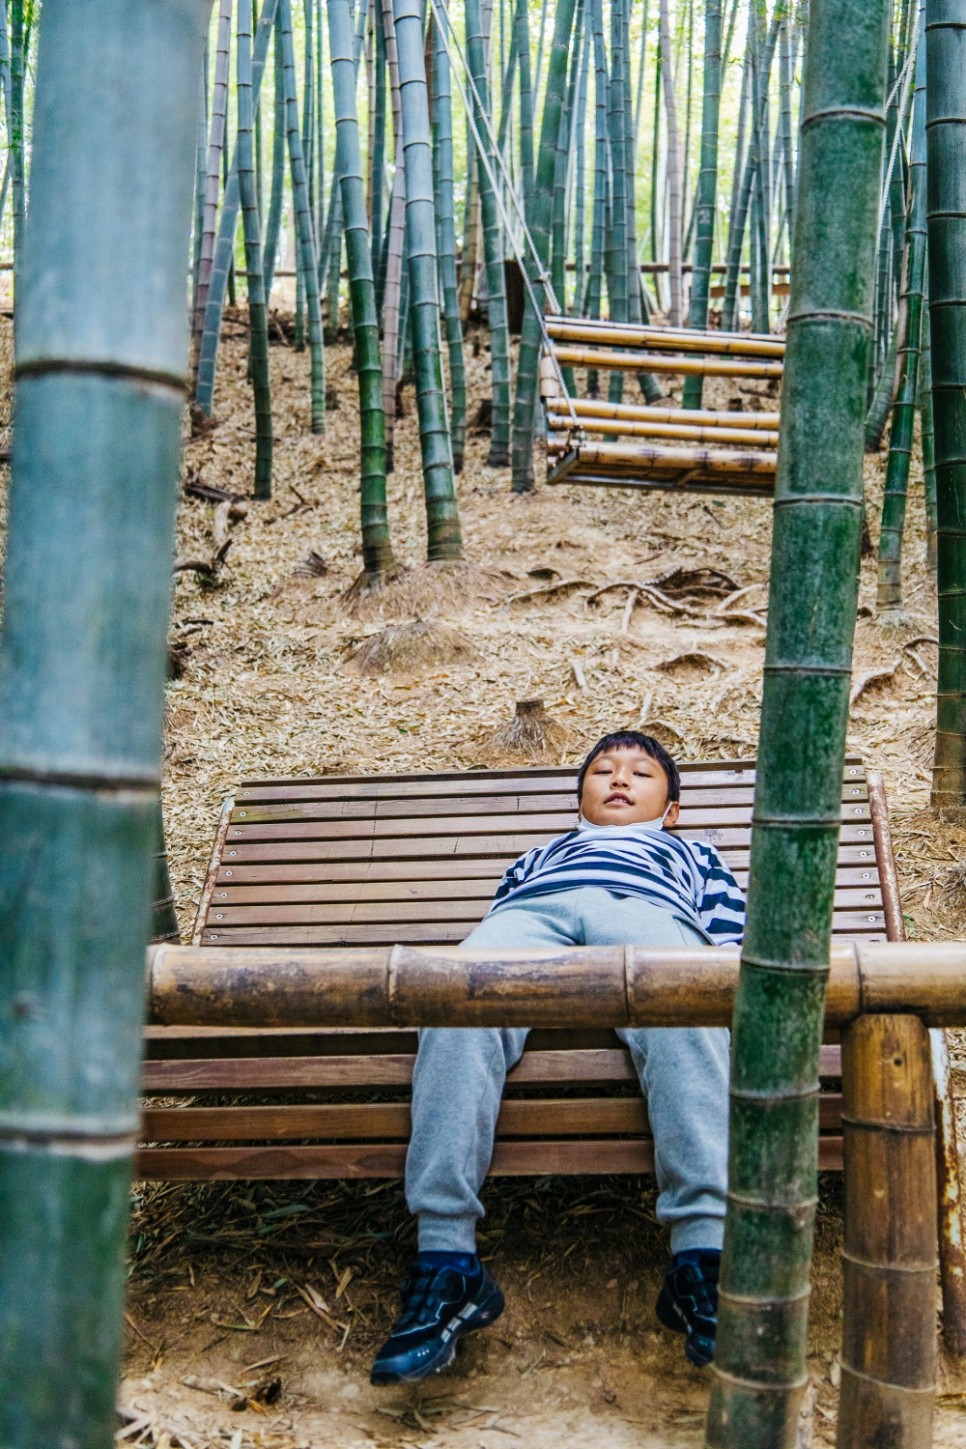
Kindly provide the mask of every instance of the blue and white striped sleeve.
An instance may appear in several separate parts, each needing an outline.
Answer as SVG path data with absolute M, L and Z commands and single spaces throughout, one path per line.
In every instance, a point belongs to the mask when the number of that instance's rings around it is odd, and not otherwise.
M 498 903 L 516 889 L 526 880 L 530 873 L 537 857 L 541 853 L 542 847 L 534 847 L 519 858 L 507 868 L 495 893 L 492 904 Z
M 699 847 L 704 885 L 698 908 L 698 921 L 717 945 L 740 944 L 745 930 L 746 901 L 733 875 L 716 850 L 702 842 Z

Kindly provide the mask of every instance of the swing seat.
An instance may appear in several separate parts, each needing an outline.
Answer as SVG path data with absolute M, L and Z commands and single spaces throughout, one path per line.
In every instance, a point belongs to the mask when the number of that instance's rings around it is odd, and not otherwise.
M 724 494 L 769 496 L 774 492 L 779 418 L 777 411 L 755 412 L 698 410 L 617 403 L 595 398 L 571 398 L 562 382 L 564 370 L 577 367 L 651 373 L 779 380 L 783 374 L 784 341 L 773 337 L 597 322 L 552 316 L 546 320 L 546 344 L 540 367 L 541 392 L 547 420 L 548 482 Z M 586 438 L 588 433 L 603 434 L 601 441 Z
M 506 866 L 522 852 L 570 829 L 576 813 L 575 770 L 554 768 L 245 782 L 223 809 L 192 940 L 201 946 L 323 947 L 457 944 L 481 920 Z M 403 1170 L 409 1127 L 408 1093 L 417 1042 L 414 1030 L 195 1028 L 150 1026 L 147 1030 L 140 1177 L 171 1180 L 399 1177 Z M 610 1031 L 533 1031 L 527 1051 L 508 1079 L 492 1170 L 497 1175 L 652 1173 L 654 1160 L 646 1113 L 628 1051 Z M 882 782 L 851 758 L 845 767 L 833 930 L 837 936 L 881 940 L 901 938 L 901 918 Z M 743 887 L 747 885 L 755 767 L 746 761 L 682 765 L 681 835 L 714 843 Z M 824 1169 L 842 1168 L 838 1046 L 823 1047 L 820 1160 Z

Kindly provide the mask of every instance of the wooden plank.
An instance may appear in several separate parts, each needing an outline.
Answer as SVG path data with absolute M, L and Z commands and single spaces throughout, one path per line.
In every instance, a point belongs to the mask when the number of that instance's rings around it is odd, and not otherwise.
M 366 899 L 350 902 L 315 901 L 309 900 L 281 903 L 273 896 L 269 901 L 241 902 L 219 900 L 220 892 L 216 892 L 216 898 L 205 928 L 220 930 L 226 927 L 286 925 L 351 925 L 389 923 L 425 923 L 428 927 L 447 922 L 463 922 L 468 929 L 480 921 L 489 908 L 492 893 L 484 897 L 429 898 L 418 901 L 392 901 L 382 902 Z M 881 891 L 860 889 L 836 893 L 834 904 L 837 912 L 878 912 L 877 929 L 886 927 Z
M 569 808 L 551 812 L 492 814 L 465 813 L 441 815 L 359 819 L 318 819 L 303 815 L 295 819 L 251 820 L 248 810 L 236 811 L 226 840 L 231 845 L 256 841 L 325 839 L 331 840 L 411 838 L 421 836 L 506 834 L 524 828 L 529 831 L 546 832 L 552 837 L 570 833 L 576 826 L 574 810 Z M 751 827 L 753 803 L 750 795 L 746 802 L 720 806 L 709 804 L 691 808 L 683 801 L 675 833 L 692 834 L 696 831 L 735 826 Z M 842 806 L 843 821 L 872 823 L 867 802 L 850 800 Z
M 572 766 L 548 766 L 495 770 L 468 770 L 431 773 L 426 772 L 351 774 L 293 778 L 245 779 L 234 794 L 237 801 L 297 798 L 354 798 L 463 795 L 474 792 L 489 793 L 575 789 L 577 770 Z M 684 790 L 693 783 L 714 785 L 723 782 L 755 780 L 755 761 L 745 760 L 677 762 Z M 865 779 L 865 769 L 860 756 L 846 756 L 843 779 Z
M 459 945 L 468 933 L 468 928 L 480 921 L 485 913 L 481 910 L 471 915 L 429 922 L 422 919 L 414 923 L 399 919 L 399 913 L 385 921 L 371 924 L 351 922 L 332 924 L 233 925 L 226 920 L 204 930 L 202 944 L 219 944 L 223 946 L 328 946 L 409 944 L 414 945 Z M 867 910 L 833 912 L 833 932 L 850 936 L 882 933 L 886 930 L 883 910 Z
M 450 859 L 469 856 L 500 859 L 508 863 L 534 846 L 546 844 L 559 832 L 553 830 L 531 831 L 526 833 L 404 837 L 329 840 L 257 841 L 250 844 L 229 840 L 223 856 L 223 862 L 319 861 L 386 860 L 432 857 L 438 860 L 440 870 L 447 870 Z M 722 850 L 748 850 L 750 833 L 748 827 L 722 826 L 699 830 L 682 830 L 683 838 L 704 840 Z M 871 825 L 860 823 L 844 823 L 839 838 L 844 845 L 868 845 L 871 854 L 872 837 Z
M 410 1085 L 416 1052 L 366 1052 L 364 1039 L 359 1054 L 337 1056 L 209 1057 L 197 1059 L 149 1060 L 143 1065 L 142 1090 L 147 1094 L 175 1095 L 209 1091 L 223 1092 L 392 1086 L 403 1087 Z M 635 1083 L 637 1079 L 628 1049 L 612 1038 L 612 1048 L 528 1049 L 508 1075 L 507 1088 L 569 1084 L 588 1086 Z M 823 1077 L 838 1078 L 842 1072 L 839 1046 L 823 1045 L 820 1070 Z
M 411 1128 L 410 1103 L 391 1103 L 286 1105 L 224 1108 L 190 1107 L 148 1109 L 142 1114 L 141 1140 L 152 1143 L 295 1141 L 300 1140 L 408 1140 Z M 496 1130 L 497 1140 L 518 1137 L 572 1137 L 622 1135 L 651 1136 L 644 1098 L 639 1095 L 624 1097 L 545 1099 L 508 1099 L 502 1103 Z M 841 1093 L 827 1093 L 820 1098 L 820 1131 L 839 1131 L 841 1124 Z
M 135 1176 L 141 1179 L 188 1180 L 282 1180 L 374 1178 L 399 1178 L 403 1176 L 406 1148 L 404 1144 L 372 1144 L 363 1146 L 339 1145 L 145 1149 L 137 1154 Z M 496 1145 L 489 1175 L 493 1176 L 596 1175 L 616 1173 L 653 1174 L 653 1149 L 649 1140 L 581 1140 L 570 1142 L 503 1142 Z M 819 1167 L 825 1171 L 842 1170 L 842 1138 L 834 1136 L 819 1138 Z
M 318 907 L 395 902 L 479 901 L 485 904 L 489 903 L 501 878 L 498 874 L 470 881 L 436 880 L 411 882 L 351 884 L 305 884 L 231 885 L 216 888 L 213 894 L 216 909 L 263 905 L 267 907 L 307 904 Z M 837 877 L 835 899 L 836 906 L 883 905 L 882 893 L 877 884 L 872 883 L 871 872 L 865 872 L 870 881 L 845 882 Z M 741 886 L 747 882 L 747 871 L 735 876 Z
M 435 818 L 441 815 L 498 816 L 560 813 L 572 818 L 577 808 L 576 793 L 569 790 L 539 793 L 475 795 L 462 799 L 458 796 L 447 799 L 444 807 L 438 799 L 378 798 L 363 800 L 295 800 L 279 802 L 237 804 L 232 814 L 232 825 L 306 820 L 333 821 Z M 683 782 L 681 794 L 682 809 L 691 812 L 716 812 L 723 808 L 742 807 L 751 810 L 755 782 L 744 780 L 734 783 L 695 786 Z M 843 786 L 843 806 L 869 800 L 866 784 L 851 781 Z
M 438 858 L 427 852 L 423 857 L 411 860 L 383 859 L 332 860 L 328 857 L 316 862 L 301 860 L 279 861 L 277 852 L 273 846 L 273 858 L 265 860 L 258 857 L 242 862 L 234 858 L 223 864 L 218 876 L 218 883 L 272 883 L 286 881 L 296 883 L 325 882 L 389 882 L 437 879 L 444 868 Z M 501 878 L 504 867 L 514 856 L 498 858 L 483 854 L 476 858 L 445 859 L 445 874 L 458 879 Z M 838 870 L 857 870 L 859 879 L 877 879 L 874 850 L 871 843 L 840 845 Z M 732 871 L 738 876 L 748 870 L 750 854 L 749 840 L 743 844 L 725 845 L 715 842 Z

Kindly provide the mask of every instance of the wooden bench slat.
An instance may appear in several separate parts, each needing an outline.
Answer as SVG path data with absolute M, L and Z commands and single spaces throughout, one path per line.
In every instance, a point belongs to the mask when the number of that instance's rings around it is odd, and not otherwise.
M 404 1144 L 393 1144 L 194 1148 L 144 1149 L 136 1155 L 135 1176 L 141 1179 L 188 1180 L 295 1180 L 341 1178 L 399 1178 L 403 1176 L 406 1148 Z M 580 1139 L 575 1141 L 497 1142 L 490 1170 L 490 1176 L 524 1176 L 628 1174 L 653 1175 L 653 1147 L 649 1140 Z M 842 1170 L 842 1137 L 822 1136 L 819 1140 L 819 1166 L 823 1171 Z
M 274 803 L 235 802 L 231 823 L 257 824 L 306 820 L 342 821 L 435 818 L 441 813 L 451 816 L 527 815 L 547 813 L 574 815 L 578 806 L 574 790 L 548 792 L 513 795 L 500 794 L 473 796 L 461 802 L 457 797 L 447 801 L 443 812 L 439 800 L 384 798 L 365 800 L 296 800 Z M 716 815 L 723 809 L 741 807 L 750 811 L 753 801 L 754 781 L 716 787 L 684 787 L 681 798 L 682 810 L 689 813 Z M 850 781 L 843 785 L 842 802 L 844 807 L 868 800 L 866 784 Z
M 575 827 L 574 809 L 567 808 L 554 812 L 535 812 L 531 814 L 468 814 L 346 819 L 321 819 L 305 816 L 295 819 L 258 821 L 250 819 L 247 811 L 233 816 L 227 838 L 231 844 L 273 840 L 410 838 L 426 835 L 471 834 L 504 836 L 523 825 L 527 830 L 545 832 L 553 836 L 565 834 Z M 749 797 L 748 802 L 717 807 L 707 805 L 690 808 L 683 803 L 675 833 L 692 833 L 696 831 L 737 826 L 751 826 L 753 804 Z M 867 802 L 851 800 L 842 805 L 842 819 L 849 822 L 869 822 L 871 818 Z
M 142 1115 L 141 1136 L 145 1142 L 241 1142 L 313 1140 L 408 1140 L 411 1127 L 410 1103 L 372 1103 L 268 1106 L 148 1108 Z M 556 1137 L 628 1135 L 651 1137 L 644 1098 L 640 1096 L 549 1099 L 504 1099 L 496 1128 L 498 1140 L 517 1137 Z M 820 1099 L 820 1131 L 838 1131 L 841 1127 L 841 1094 L 828 1092 Z
M 687 440 L 705 445 L 731 446 L 744 444 L 773 449 L 778 447 L 779 436 L 776 431 L 755 430 L 721 424 L 712 427 L 683 423 L 667 423 L 614 419 L 584 414 L 578 419 L 583 431 L 620 436 L 659 439 L 665 438 Z M 569 414 L 549 412 L 547 420 L 548 428 L 567 434 L 574 429 L 574 420 Z M 551 448 L 552 438 L 547 445 L 553 451 L 561 450 L 568 445 L 562 439 L 558 449 Z
M 496 835 L 462 833 L 445 836 L 385 837 L 364 839 L 260 841 L 249 844 L 231 841 L 226 843 L 223 859 L 226 863 L 238 862 L 298 860 L 309 861 L 385 860 L 433 857 L 440 872 L 445 872 L 451 857 L 477 856 L 501 859 L 508 863 L 534 846 L 545 844 L 559 832 L 547 830 L 516 834 Z M 679 832 L 686 838 L 708 841 L 723 852 L 733 849 L 747 852 L 750 835 L 748 827 L 723 826 L 705 830 L 686 830 Z M 839 836 L 845 846 L 872 843 L 871 825 L 860 823 L 845 823 Z
M 593 338 L 611 345 L 689 350 L 713 354 L 784 358 L 786 346 L 784 339 L 764 334 L 740 333 L 619 323 L 560 315 L 547 317 L 546 322 L 548 335 L 554 340 L 582 340 Z
M 557 344 L 554 350 L 560 366 L 613 369 L 632 372 L 653 372 L 671 375 L 697 375 L 760 379 L 781 378 L 783 374 L 783 361 L 763 358 L 757 360 L 708 356 L 688 356 L 657 352 L 609 350 L 598 345 Z
M 392 901 L 414 910 L 418 901 L 430 909 L 429 903 L 452 901 L 476 902 L 488 906 L 500 879 L 499 875 L 468 882 L 438 881 L 363 885 L 258 885 L 217 887 L 212 896 L 212 910 L 222 911 L 239 907 L 294 908 L 304 904 L 319 909 L 358 909 L 368 906 L 379 908 Z M 871 883 L 840 884 L 836 881 L 835 904 L 839 908 L 882 904 L 881 888 Z M 747 872 L 742 872 L 738 882 L 743 887 L 747 879 Z
M 712 428 L 720 426 L 739 426 L 752 430 L 778 431 L 781 414 L 777 411 L 685 409 L 679 406 L 664 406 L 621 402 L 615 403 L 604 397 L 566 399 L 558 395 L 546 398 L 547 413 L 562 418 L 569 418 L 574 414 L 579 418 L 594 418 L 674 424 L 678 422 Z

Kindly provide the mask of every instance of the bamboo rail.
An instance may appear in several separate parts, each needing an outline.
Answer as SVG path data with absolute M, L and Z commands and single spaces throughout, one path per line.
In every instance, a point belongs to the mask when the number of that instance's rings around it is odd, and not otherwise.
M 677 422 L 710 427 L 734 425 L 738 420 L 743 428 L 764 431 L 778 431 L 781 415 L 777 412 L 746 412 L 685 409 L 679 407 L 614 403 L 605 399 L 573 398 L 568 402 L 557 396 L 549 396 L 546 407 L 562 416 L 569 416 L 571 409 L 579 417 L 608 418 L 660 423 L 673 423 Z
M 673 438 L 705 444 L 742 444 L 776 448 L 780 437 L 777 432 L 722 426 L 695 426 L 684 423 L 669 423 L 605 418 L 583 413 L 579 418 L 586 430 L 600 433 L 643 438 Z M 548 410 L 548 428 L 557 431 L 572 431 L 574 424 L 568 413 Z M 550 439 L 547 444 L 551 451 L 568 446 L 563 440 Z
M 784 340 L 757 334 L 736 334 L 680 328 L 670 328 L 608 323 L 572 318 L 547 317 L 546 323 L 549 336 L 554 340 L 598 343 L 706 353 L 728 356 L 782 359 L 786 353 Z
M 776 473 L 777 454 L 771 451 L 745 452 L 727 449 L 713 451 L 697 448 L 671 448 L 658 445 L 582 442 L 579 450 L 580 466 L 639 471 L 644 467 L 662 472 L 672 472 L 684 470 L 705 470 L 724 473 Z
M 609 351 L 601 348 L 559 345 L 554 348 L 557 360 L 563 366 L 617 369 L 632 372 L 650 372 L 746 378 L 782 378 L 784 364 L 780 361 L 747 361 L 698 357 L 688 357 L 659 353 Z
M 271 1027 L 487 1025 L 543 1027 L 716 1026 L 729 1024 L 739 972 L 739 951 L 735 947 L 659 950 L 636 947 L 590 947 L 530 953 L 483 953 L 454 948 L 206 948 L 160 944 L 147 949 L 149 1021 L 166 1025 Z M 825 1029 L 841 1028 L 865 1013 L 915 1014 L 929 1027 L 966 1027 L 966 942 L 851 943 L 833 944 L 825 1005 Z

